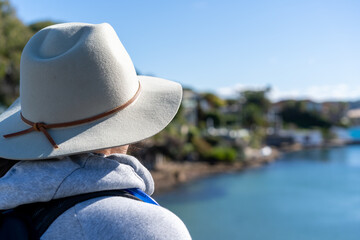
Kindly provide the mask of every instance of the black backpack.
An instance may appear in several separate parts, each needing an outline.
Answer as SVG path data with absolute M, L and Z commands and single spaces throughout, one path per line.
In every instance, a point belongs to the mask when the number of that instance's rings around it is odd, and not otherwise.
M 22 205 L 13 209 L 2 211 L 0 217 L 0 240 L 39 240 L 43 234 L 57 217 L 58 217 L 67 210 L 78 203 L 94 198 L 106 196 L 119 196 L 141 201 L 145 201 L 140 197 L 134 196 L 131 191 L 125 190 L 109 190 L 107 191 L 95 192 L 58 199 L 52 200 L 48 202 L 31 203 L 31 204 Z

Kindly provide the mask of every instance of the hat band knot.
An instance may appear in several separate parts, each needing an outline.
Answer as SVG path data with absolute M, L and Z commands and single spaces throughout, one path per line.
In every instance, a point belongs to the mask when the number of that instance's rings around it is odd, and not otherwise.
M 34 123 L 33 125 L 33 129 L 36 131 L 40 132 L 42 127 L 43 129 L 45 125 L 45 124 L 41 122 L 37 122 L 39 123 Z
M 20 113 L 22 121 L 31 126 L 30 128 L 17 132 L 9 134 L 3 135 L 4 138 L 8 138 L 23 135 L 35 131 L 42 132 L 53 147 L 55 149 L 59 148 L 54 140 L 48 132 L 47 129 L 59 128 L 68 127 L 79 125 L 92 122 L 108 116 L 120 111 L 124 109 L 136 100 L 140 94 L 141 90 L 141 85 L 139 81 L 139 86 L 134 96 L 125 103 L 121 105 L 106 112 L 87 118 L 79 120 L 68 122 L 52 124 L 48 124 L 41 122 L 33 122 L 27 119 Z

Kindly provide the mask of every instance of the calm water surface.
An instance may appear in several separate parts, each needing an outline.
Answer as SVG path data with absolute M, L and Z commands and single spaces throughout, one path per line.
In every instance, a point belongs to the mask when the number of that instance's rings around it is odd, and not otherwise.
M 217 176 L 200 180 L 183 186 L 165 195 L 157 196 L 159 203 L 177 214 L 186 224 L 194 240 L 244 239 L 249 240 L 281 240 L 304 239 L 309 240 L 313 239 L 360 240 L 360 146 L 353 146 L 324 150 L 311 150 L 283 155 L 281 160 L 259 169 L 247 170 L 241 173 Z

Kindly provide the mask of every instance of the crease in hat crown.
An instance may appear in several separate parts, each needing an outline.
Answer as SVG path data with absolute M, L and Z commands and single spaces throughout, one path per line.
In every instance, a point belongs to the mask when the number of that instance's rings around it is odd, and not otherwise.
M 41 30 L 32 37 L 24 48 L 21 60 L 20 86 L 21 108 L 23 116 L 33 122 L 43 122 L 47 124 L 52 124 L 73 121 L 91 117 L 100 114 L 123 104 L 133 97 L 139 86 L 138 79 L 133 64 L 130 58 L 114 30 L 109 24 L 95 24 L 68 23 L 54 25 Z

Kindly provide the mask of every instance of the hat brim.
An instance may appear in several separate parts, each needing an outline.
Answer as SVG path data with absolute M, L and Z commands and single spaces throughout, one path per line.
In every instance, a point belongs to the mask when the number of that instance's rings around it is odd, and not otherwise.
M 22 121 L 20 116 L 21 108 L 19 99 L 12 104 L 4 113 L 0 115 L 0 157 L 9 159 L 22 160 L 37 160 L 58 157 L 130 144 L 152 136 L 159 132 L 167 126 L 176 114 L 180 105 L 182 97 L 182 88 L 180 84 L 160 78 L 144 76 L 138 76 L 142 89 L 140 94 L 136 101 L 121 111 L 103 119 L 89 123 L 71 127 L 53 129 L 49 129 L 48 132 L 59 146 L 59 149 L 54 149 L 44 135 L 40 132 L 34 132 L 10 138 L 4 138 L 3 135 L 20 131 L 30 127 Z

